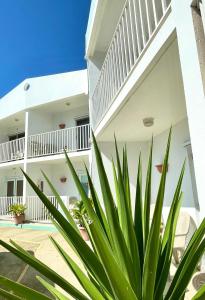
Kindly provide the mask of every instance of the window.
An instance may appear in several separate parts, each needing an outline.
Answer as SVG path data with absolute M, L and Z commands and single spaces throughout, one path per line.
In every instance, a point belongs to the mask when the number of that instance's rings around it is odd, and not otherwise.
M 12 179 L 7 181 L 7 197 L 19 196 L 23 196 L 23 180 L 21 179 Z

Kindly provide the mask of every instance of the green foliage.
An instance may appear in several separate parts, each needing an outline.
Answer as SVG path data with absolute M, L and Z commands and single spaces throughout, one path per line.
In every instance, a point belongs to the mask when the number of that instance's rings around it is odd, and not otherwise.
M 24 214 L 26 210 L 27 209 L 25 205 L 21 204 L 19 204 L 15 203 L 17 204 L 12 204 L 9 208 L 9 213 L 13 213 L 14 215 L 19 216 Z
M 84 202 L 81 200 L 77 201 L 76 202 L 74 205 L 74 208 L 71 209 L 71 214 L 74 219 L 79 226 L 83 227 L 85 226 L 84 221 L 85 220 L 88 224 L 90 221 L 88 214 L 84 205 Z
M 61 292 L 44 279 L 38 277 L 41 283 L 48 289 L 55 299 L 66 300 L 71 296 L 75 299 L 86 300 L 90 299 L 97 300 L 183 300 L 187 287 L 197 265 L 205 250 L 205 219 L 194 234 L 182 258 L 179 266 L 169 287 L 167 286 L 172 256 L 176 227 L 182 199 L 181 187 L 185 168 L 185 164 L 183 164 L 174 195 L 167 222 L 163 234 L 161 230 L 162 211 L 164 199 L 171 138 L 171 131 L 170 131 L 163 165 L 163 169 L 157 194 L 154 214 L 150 225 L 150 213 L 152 178 L 152 154 L 153 142 L 151 145 L 146 178 L 144 196 L 142 186 L 142 168 L 141 155 L 138 161 L 136 191 L 136 198 L 131 200 L 127 152 L 125 147 L 121 158 L 116 142 L 116 163 L 113 162 L 113 173 L 115 185 L 115 197 L 113 195 L 103 163 L 101 155 L 94 136 L 93 143 L 101 188 L 102 198 L 100 202 L 90 175 L 86 169 L 93 206 L 84 189 L 65 151 L 67 163 L 74 180 L 82 201 L 78 205 L 75 216 L 82 221 L 81 217 L 87 215 L 83 220 L 89 235 L 91 243 L 91 248 L 82 238 L 78 228 L 49 179 L 44 175 L 59 204 L 62 208 L 63 214 L 59 211 L 39 189 L 29 176 L 24 173 L 31 186 L 47 208 L 51 215 L 53 223 L 84 265 L 85 271 L 82 271 L 69 254 L 52 237 L 51 239 L 55 247 L 78 280 L 85 293 L 83 293 L 54 271 L 27 252 L 14 242 L 10 244 L 0 240 L 0 244 L 40 272 L 46 278 L 62 288 L 66 294 Z M 32 290 L 0 277 L 0 285 L 6 288 L 6 290 L 0 289 L 0 294 L 8 299 L 43 299 L 42 295 L 33 294 Z M 193 299 L 205 299 L 205 290 L 203 287 Z M 134 210 L 131 203 L 135 201 Z

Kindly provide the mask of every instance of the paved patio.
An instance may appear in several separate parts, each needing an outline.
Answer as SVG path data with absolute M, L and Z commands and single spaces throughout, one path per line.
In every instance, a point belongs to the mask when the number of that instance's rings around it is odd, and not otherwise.
M 78 259 L 72 250 L 58 233 L 46 230 L 42 230 L 42 225 L 40 230 L 9 227 L 0 227 L 0 236 L 2 240 L 9 242 L 9 239 L 13 239 L 15 241 L 21 246 L 50 267 L 65 278 L 72 284 L 76 287 L 82 290 L 77 280 L 59 255 L 49 239 L 50 235 L 54 237 L 69 254 L 80 264 Z M 14 280 L 44 293 L 50 296 L 48 292 L 44 288 L 35 278 L 38 273 L 32 268 L 28 266 L 20 260 L 6 250 L 2 247 L 0 247 L 0 273 Z M 187 291 L 186 300 L 191 300 L 195 292 L 194 284 L 196 283 L 197 279 L 198 273 L 196 273 L 193 280 L 190 284 Z M 174 272 L 174 266 L 172 266 L 171 275 L 172 276 Z M 198 283 L 200 283 L 201 278 L 198 278 Z M 45 229 L 49 228 L 46 225 Z M 1 297 L 0 300 L 4 300 Z
M 57 232 L 52 232 L 44 230 L 25 229 L 9 227 L 0 227 L 0 235 L 1 239 L 7 242 L 11 239 L 17 242 L 21 246 L 28 251 L 33 255 L 45 263 L 54 270 L 65 278 L 76 287 L 80 287 L 78 282 L 71 272 L 66 266 L 63 260 L 57 252 L 49 239 L 49 236 L 53 236 L 71 255 L 77 259 L 71 248 L 67 246 L 65 242 L 60 236 Z M 50 295 L 39 282 L 35 279 L 36 275 L 39 275 L 37 271 L 27 265 L 10 253 L 7 250 L 0 246 L 0 274 L 42 292 L 50 296 Z M 4 299 L 0 297 L 1 300 Z

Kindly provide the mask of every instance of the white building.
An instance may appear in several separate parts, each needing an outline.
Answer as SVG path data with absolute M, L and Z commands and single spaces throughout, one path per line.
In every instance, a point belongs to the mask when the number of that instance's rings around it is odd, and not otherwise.
M 47 218 L 39 200 L 23 178 L 20 167 L 25 170 L 51 199 L 55 204 L 55 199 L 43 179 L 40 169 L 44 170 L 57 188 L 66 203 L 73 197 L 79 197 L 65 164 L 63 148 L 66 148 L 86 189 L 87 183 L 82 161 L 91 167 L 92 177 L 100 194 L 100 190 L 94 155 L 89 143 L 89 109 L 92 128 L 99 144 L 110 180 L 113 188 L 111 159 L 114 155 L 113 136 L 115 132 L 120 146 L 126 142 L 128 148 L 132 195 L 135 193 L 137 159 L 140 151 L 142 152 L 144 171 L 146 166 L 151 135 L 154 134 L 153 179 L 152 201 L 155 200 L 160 174 L 155 166 L 162 164 L 166 141 L 169 128 L 173 125 L 173 134 L 170 161 L 167 175 L 168 181 L 165 199 L 165 211 L 169 206 L 183 161 L 187 157 L 187 163 L 183 186 L 184 195 L 183 208 L 191 214 L 197 223 L 205 214 L 205 186 L 204 181 L 205 159 L 205 99 L 204 95 L 205 41 L 203 26 L 205 12 L 204 1 L 174 0 L 92 0 L 86 36 L 86 57 L 88 65 L 88 84 L 89 88 L 87 93 L 87 71 L 81 71 L 29 79 L 23 82 L 0 101 L 0 198 L 0 214 L 4 216 L 8 203 L 19 200 L 27 204 L 27 219 L 41 221 Z
M 33 221 L 45 221 L 48 217 L 44 208 L 40 201 L 25 180 L 20 168 L 27 172 L 38 185 L 50 198 L 53 203 L 56 203 L 54 198 L 40 171 L 43 170 L 54 184 L 65 202 L 67 204 L 71 198 L 79 198 L 78 194 L 65 162 L 65 156 L 62 149 L 66 149 L 75 167 L 82 182 L 87 190 L 87 180 L 85 173 L 83 162 L 89 166 L 89 138 L 90 132 L 87 87 L 87 70 L 80 71 L 27 79 L 0 100 L 0 217 L 7 215 L 9 205 L 16 202 L 25 203 L 27 207 L 26 218 Z
M 187 157 L 187 163 L 183 186 L 184 195 L 183 204 L 183 209 L 188 211 L 196 221 L 205 216 L 205 188 L 204 179 L 205 161 L 204 157 L 205 149 L 205 103 L 204 90 L 205 42 L 203 26 L 203 17 L 205 13 L 205 2 L 186 0 L 92 0 L 86 38 L 86 56 L 88 63 L 89 97 L 91 121 L 95 135 L 99 143 L 107 170 L 112 181 L 112 172 L 111 159 L 114 154 L 113 134 L 115 133 L 120 144 L 127 143 L 130 167 L 132 194 L 136 183 L 136 168 L 138 153 L 142 151 L 144 167 L 147 162 L 149 144 L 152 134 L 154 134 L 154 165 L 162 164 L 168 132 L 171 125 L 173 126 L 173 134 L 170 161 L 169 162 L 167 191 L 165 197 L 165 210 L 169 206 L 183 161 Z M 153 171 L 153 201 L 155 200 L 160 174 L 154 166 Z M 92 154 L 92 176 L 97 186 L 100 186 L 96 175 L 96 166 Z M 146 127 L 147 122 L 152 126 Z

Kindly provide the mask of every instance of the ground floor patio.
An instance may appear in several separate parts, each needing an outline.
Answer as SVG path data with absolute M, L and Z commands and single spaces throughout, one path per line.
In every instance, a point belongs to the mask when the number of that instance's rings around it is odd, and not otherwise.
M 0 168 L 0 219 L 9 220 L 12 216 L 9 212 L 9 207 L 15 203 L 25 204 L 26 206 L 25 216 L 27 221 L 38 222 L 49 222 L 49 217 L 46 208 L 31 187 L 24 178 L 21 169 L 23 165 L 11 165 Z M 56 208 L 60 209 L 57 200 L 42 173 L 42 170 L 52 183 L 59 194 L 65 205 L 67 207 L 75 201 L 79 200 L 80 197 L 68 167 L 66 163 L 64 155 L 63 158 L 55 160 L 37 160 L 31 163 L 27 163 L 25 171 L 39 188 L 48 197 L 52 204 L 54 204 Z M 72 159 L 72 163 L 83 186 L 88 194 L 88 185 L 85 164 L 89 169 L 89 161 L 88 156 L 79 156 Z

